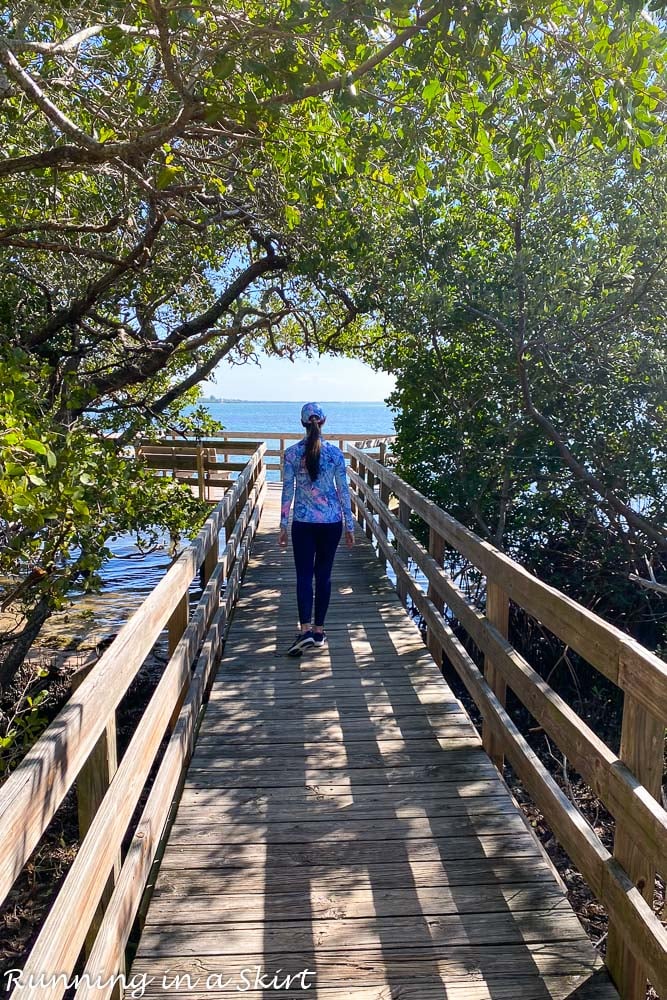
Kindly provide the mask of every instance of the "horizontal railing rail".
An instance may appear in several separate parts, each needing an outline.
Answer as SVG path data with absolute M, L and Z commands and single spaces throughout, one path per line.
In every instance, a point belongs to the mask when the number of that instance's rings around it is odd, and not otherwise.
M 260 442 L 266 443 L 264 458 L 268 471 L 280 471 L 286 447 L 303 437 L 303 432 L 239 431 L 225 431 L 221 438 L 191 439 L 183 438 L 139 439 L 135 444 L 137 456 L 143 460 L 148 467 L 160 472 L 170 473 L 176 480 L 197 488 L 201 499 L 209 499 L 210 487 L 228 488 L 244 466 L 240 461 L 229 460 L 254 452 Z M 346 443 L 353 443 L 383 463 L 388 462 L 388 448 L 394 438 L 393 434 L 357 433 L 333 435 L 330 439 L 344 451 Z M 267 442 L 279 442 L 279 447 L 269 447 Z
M 82 842 L 22 971 L 23 986 L 16 986 L 12 997 L 60 998 L 84 948 L 88 957 L 87 972 L 76 996 L 117 994 L 112 978 L 124 971 L 124 951 L 167 820 L 170 806 L 191 754 L 199 715 L 216 665 L 261 512 L 266 486 L 265 445 L 260 443 L 250 455 L 238 479 L 210 515 L 197 537 L 181 554 L 89 672 L 77 680 L 74 694 L 0 790 L 0 901 L 4 901 L 69 790 L 76 784 Z M 168 630 L 169 660 L 120 761 L 116 762 L 115 717 L 118 706 L 165 626 Z M 165 737 L 169 738 L 136 829 L 130 826 Z M 203 594 L 190 615 L 189 589 L 196 573 L 200 573 Z M 120 848 L 130 832 L 132 839 L 123 859 Z M 225 548 L 219 556 L 219 534 L 224 529 Z M 54 986 L 43 979 L 60 975 Z M 109 978 L 104 990 L 96 984 Z
M 348 444 L 353 505 L 360 523 L 377 543 L 379 556 L 393 567 L 402 601 L 409 597 L 427 625 L 428 645 L 440 665 L 444 654 L 455 669 L 482 714 L 484 747 L 500 769 L 506 756 L 568 854 L 609 914 L 609 932 L 606 962 L 624 1000 L 644 1000 L 648 978 L 660 995 L 667 997 L 667 931 L 652 908 L 656 873 L 667 875 L 667 813 L 659 802 L 663 770 L 665 726 L 667 722 L 667 663 L 586 608 L 539 580 L 489 543 L 485 542 L 361 449 Z M 615 754 L 529 664 L 507 639 L 510 599 L 625 692 L 620 753 Z M 581 775 L 615 819 L 614 853 L 610 854 L 576 806 L 566 796 L 514 724 L 504 706 L 508 686 Z M 475 566 L 486 579 L 486 606 L 479 609 L 442 568 L 447 545 Z M 483 673 L 455 633 L 444 614 L 445 607 L 485 657 Z M 411 517 L 417 515 L 429 528 L 429 547 L 422 546 L 410 529 Z M 414 565 L 428 582 L 427 593 L 416 578 Z M 398 515 L 389 507 L 393 496 L 398 502 Z

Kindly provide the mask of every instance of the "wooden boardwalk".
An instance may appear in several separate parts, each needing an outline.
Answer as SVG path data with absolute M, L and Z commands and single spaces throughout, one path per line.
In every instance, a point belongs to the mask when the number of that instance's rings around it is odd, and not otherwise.
M 470 721 L 450 691 L 363 536 L 352 551 L 338 550 L 328 623 L 329 647 L 294 660 L 282 655 L 294 632 L 296 609 L 292 554 L 277 548 L 278 489 L 270 485 L 262 519 L 218 673 L 159 872 L 132 972 L 148 977 L 145 994 L 168 993 L 183 996 L 316 996 L 324 1000 L 542 1000 L 571 997 L 577 1000 L 609 1000 L 618 997 L 540 847 L 485 753 Z M 284 989 L 286 973 L 294 976 L 291 989 Z

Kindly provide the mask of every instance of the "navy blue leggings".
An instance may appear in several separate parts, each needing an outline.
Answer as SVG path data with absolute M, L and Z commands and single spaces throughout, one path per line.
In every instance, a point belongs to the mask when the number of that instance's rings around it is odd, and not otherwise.
M 331 576 L 334 558 L 342 533 L 342 521 L 327 523 L 318 523 L 292 520 L 291 534 L 297 579 L 297 599 L 300 624 L 306 624 L 311 622 L 313 603 L 313 575 L 315 578 L 315 626 L 323 627 L 331 592 Z

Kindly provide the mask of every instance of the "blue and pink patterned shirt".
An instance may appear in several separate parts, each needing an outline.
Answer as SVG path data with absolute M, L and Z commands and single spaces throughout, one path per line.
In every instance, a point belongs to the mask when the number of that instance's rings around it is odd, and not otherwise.
M 285 450 L 284 454 L 283 483 L 281 502 L 281 527 L 287 527 L 290 508 L 294 496 L 294 520 L 319 523 L 331 523 L 344 520 L 346 529 L 352 532 L 354 525 L 343 453 L 339 448 L 323 440 L 321 447 L 319 472 L 315 482 L 311 480 L 305 464 L 306 438 Z

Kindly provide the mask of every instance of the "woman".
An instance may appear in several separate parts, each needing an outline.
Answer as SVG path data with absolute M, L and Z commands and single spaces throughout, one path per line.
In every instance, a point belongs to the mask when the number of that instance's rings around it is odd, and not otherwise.
M 323 440 L 321 432 L 326 416 L 318 403 L 306 403 L 301 410 L 301 423 L 307 430 L 307 436 L 284 452 L 284 457 L 279 544 L 284 548 L 287 544 L 287 529 L 290 509 L 294 495 L 294 514 L 291 532 L 297 579 L 297 598 L 300 626 L 300 632 L 287 651 L 287 655 L 299 657 L 305 648 L 322 648 L 327 642 L 324 623 L 331 592 L 331 575 L 334 558 L 342 534 L 344 517 L 347 547 L 354 545 L 354 526 L 347 483 L 344 456 L 340 449 Z M 315 579 L 315 617 L 311 627 L 313 603 L 313 575 Z

